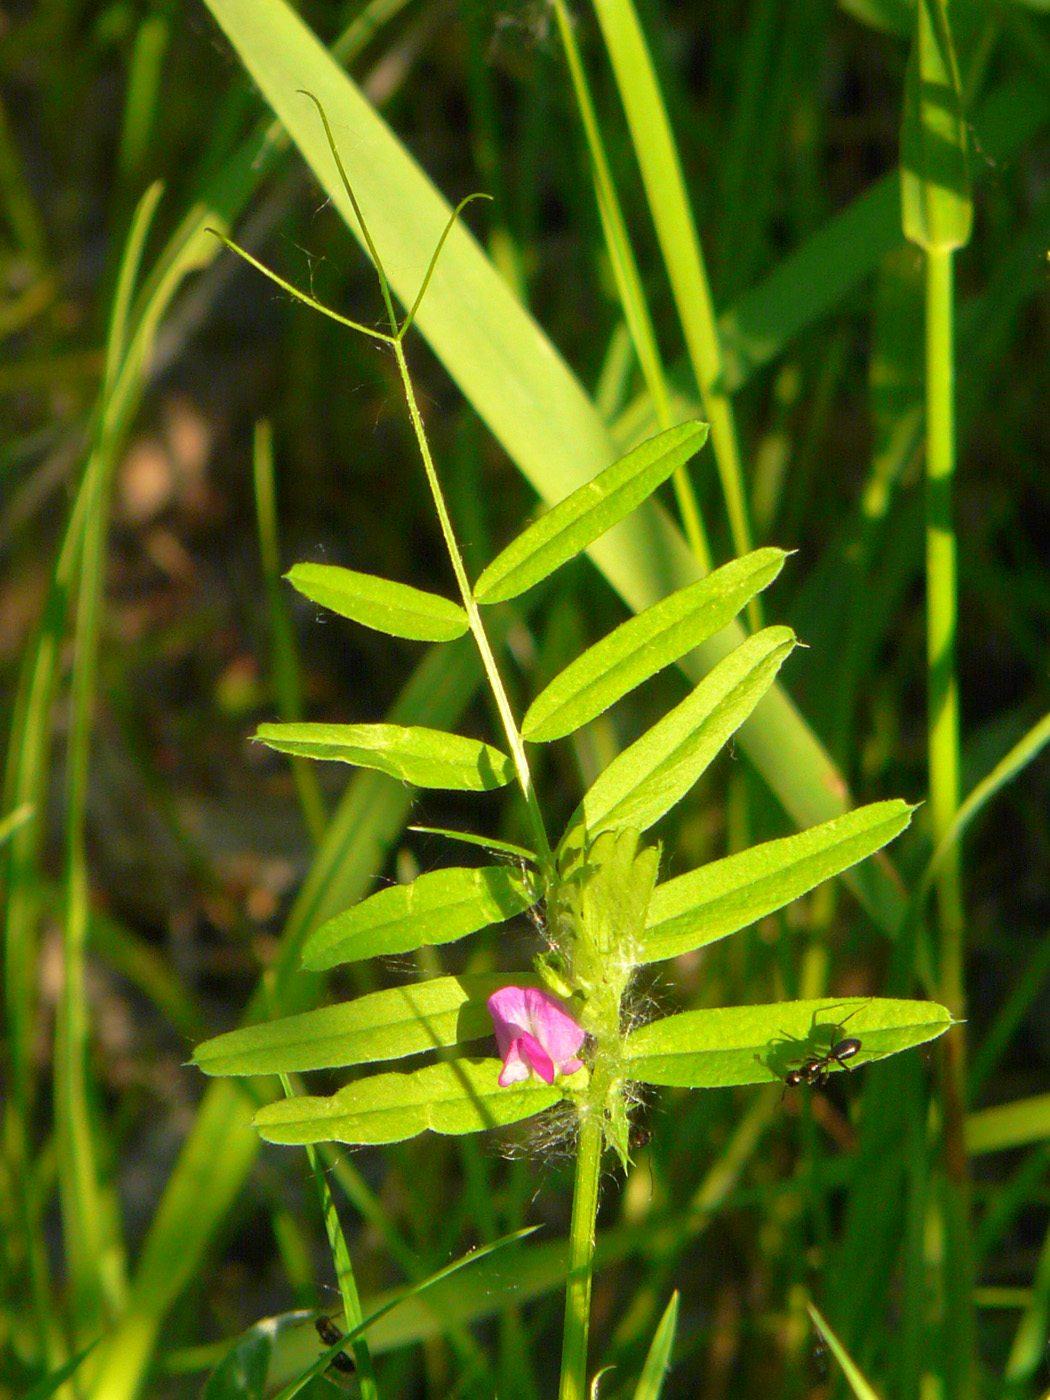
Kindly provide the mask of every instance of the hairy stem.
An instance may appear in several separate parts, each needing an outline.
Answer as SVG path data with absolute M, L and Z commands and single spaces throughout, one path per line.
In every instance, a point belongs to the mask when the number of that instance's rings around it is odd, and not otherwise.
M 569 1246 L 569 1259 L 559 1400 L 585 1400 L 587 1393 L 587 1359 L 599 1175 L 602 1145 L 602 1129 L 600 1115 L 590 1113 L 581 1119 Z

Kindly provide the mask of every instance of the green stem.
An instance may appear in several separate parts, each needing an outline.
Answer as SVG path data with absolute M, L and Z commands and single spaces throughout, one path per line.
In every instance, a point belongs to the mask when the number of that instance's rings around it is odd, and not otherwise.
M 960 802 L 959 722 L 955 651 L 957 619 L 957 567 L 951 491 L 954 462 L 953 266 L 951 249 L 926 249 L 926 308 L 927 518 L 926 541 L 929 783 L 933 844 L 937 849 L 951 828 Z M 939 1067 L 943 1105 L 946 1321 L 944 1343 L 949 1393 L 963 1398 L 974 1394 L 976 1369 L 969 1226 L 969 1193 L 964 1131 L 965 1079 L 965 1019 L 964 924 L 959 843 L 950 845 L 935 877 L 939 920 L 939 996 L 957 1021 L 943 1040 Z
M 427 478 L 462 600 L 497 705 L 533 830 L 537 853 L 547 875 L 553 871 L 553 858 L 536 796 L 524 747 L 466 572 L 433 460 L 411 380 L 400 336 L 392 342 L 402 380 L 411 423 L 417 439 Z
M 597 1204 L 602 1141 L 602 1126 L 598 1113 L 589 1113 L 581 1119 L 569 1247 L 569 1259 L 559 1400 L 587 1400 L 587 1359 Z
M 931 815 L 935 847 L 942 841 L 953 821 L 960 802 L 958 689 L 955 668 L 957 585 L 956 545 L 952 519 L 952 481 L 954 462 L 953 270 L 951 250 L 927 252 L 926 305 L 927 410 L 927 517 L 926 540 L 927 590 L 928 725 Z M 944 857 L 936 880 L 941 932 L 941 991 L 945 1003 L 957 1019 L 966 1016 L 963 970 L 963 912 L 959 848 L 956 844 Z

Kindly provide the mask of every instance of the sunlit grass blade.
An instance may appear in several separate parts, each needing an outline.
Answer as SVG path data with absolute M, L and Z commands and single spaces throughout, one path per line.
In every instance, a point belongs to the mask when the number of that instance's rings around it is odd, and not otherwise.
M 65 1383 L 73 1377 L 84 1360 L 98 1343 L 93 1341 L 53 1373 L 43 1379 L 24 1393 L 23 1400 L 48 1400 L 58 1392 Z
M 659 885 L 648 908 L 646 932 L 640 961 L 659 961 L 709 944 L 743 928 L 788 903 L 880 849 L 908 826 L 914 808 L 899 799 L 873 804 L 796 835 L 757 845 Z
M 234 1030 L 204 1042 L 196 1048 L 193 1059 L 198 1068 L 210 1075 L 254 1075 L 341 1067 L 403 1057 L 493 1035 L 493 1022 L 486 1004 L 489 994 L 508 983 L 508 975 L 491 973 L 441 977 L 366 994 L 350 1001 Z M 535 979 L 514 974 L 516 986 Z
M 55 1123 L 65 1260 L 74 1302 L 75 1329 L 80 1338 L 100 1328 L 107 1310 L 116 1307 L 125 1287 L 120 1268 L 124 1246 L 112 1233 L 118 1222 L 105 1206 L 89 1104 L 92 1096 L 85 956 L 89 923 L 89 880 L 86 826 L 91 747 L 94 725 L 111 489 L 121 440 L 114 428 L 114 398 L 128 362 L 145 356 L 148 347 L 129 324 L 129 312 L 147 236 L 161 196 L 161 185 L 153 184 L 139 201 L 126 243 L 114 299 L 107 346 L 107 361 L 93 447 L 84 471 L 85 515 L 76 594 L 75 649 L 71 683 L 65 821 L 65 907 L 63 925 L 63 983 L 56 1010 L 54 1068 Z
M 947 252 L 969 242 L 973 213 L 969 182 L 966 121 L 962 101 L 959 78 L 945 0 L 918 0 L 916 7 L 916 29 L 905 81 L 905 104 L 901 140 L 901 199 L 904 236 L 928 251 Z
M 1023 1393 L 1028 1390 L 1034 1377 L 1040 1372 L 1045 1362 L 1048 1327 L 1050 1323 L 1050 1230 L 1044 1236 L 1028 1301 L 1018 1325 L 1006 1364 L 1003 1377 L 1007 1394 Z
M 630 337 L 654 407 L 657 425 L 664 430 L 674 424 L 668 385 L 644 289 L 606 154 L 600 124 L 595 112 L 580 51 L 565 0 L 556 0 L 555 12 L 584 132 L 588 143 L 597 202 L 608 254 Z M 706 573 L 711 567 L 710 550 L 690 477 L 683 463 L 674 474 L 673 481 L 683 528 L 701 569 Z
M 883 257 L 902 244 L 900 173 L 894 169 L 779 262 L 773 271 L 720 316 L 725 388 L 729 393 L 744 385 L 758 369 L 776 359 L 804 330 L 830 313 L 850 292 L 875 271 Z M 1045 126 L 1050 117 L 1050 94 L 1046 86 L 1014 74 L 986 96 L 971 118 L 984 158 L 975 173 L 992 173 Z
M 427 945 L 445 944 L 512 917 L 535 904 L 539 892 L 518 871 L 505 865 L 473 868 L 446 868 L 421 875 L 414 882 L 386 888 L 326 922 L 311 936 L 303 950 L 303 965 L 315 971 L 362 959 L 408 953 Z
M 595 7 L 631 132 L 632 144 L 640 169 L 695 378 L 711 425 L 712 442 L 729 520 L 735 554 L 747 554 L 751 546 L 746 497 L 732 404 L 724 391 L 720 340 L 704 258 L 676 146 L 649 50 L 631 0 L 595 0 Z
M 509 600 L 526 591 L 590 545 L 640 505 L 667 478 L 702 447 L 707 435 L 707 424 L 691 422 L 666 430 L 619 459 L 554 507 L 520 535 L 487 566 L 475 585 L 474 596 L 479 603 L 490 604 Z
M 295 565 L 287 575 L 289 582 L 302 594 L 316 603 L 372 629 L 407 639 L 433 642 L 453 640 L 468 632 L 469 621 L 463 609 L 453 601 L 397 582 L 331 565 L 304 563 Z
M 815 1305 L 809 1302 L 807 1308 L 814 1323 L 824 1338 L 829 1348 L 839 1363 L 856 1400 L 880 1400 L 878 1394 L 863 1375 Z
M 920 896 L 926 891 L 950 848 L 957 843 L 968 826 L 993 797 L 1036 758 L 1050 740 L 1050 713 L 1035 724 L 975 787 L 959 807 L 952 821 L 931 857 L 920 886 Z
M 259 541 L 269 618 L 273 680 L 281 719 L 287 722 L 301 721 L 303 712 L 299 667 L 294 631 L 280 579 L 280 559 L 272 429 L 269 421 L 256 422 L 253 449 L 253 472 Z M 307 760 L 293 758 L 291 766 L 305 823 L 315 846 L 322 840 L 327 813 L 316 770 Z
M 0 846 L 8 840 L 21 828 L 34 817 L 36 808 L 30 803 L 22 803 L 5 817 L 0 823 Z
M 308 1144 L 306 1150 L 322 1211 L 325 1229 L 340 1291 L 346 1323 L 353 1331 L 353 1364 L 341 1347 L 343 1338 L 339 1337 L 333 1344 L 326 1334 L 322 1340 L 331 1343 L 326 1358 L 338 1371 L 340 1363 L 355 1369 L 363 1400 L 378 1400 L 370 1349 L 360 1327 L 362 1316 L 360 1299 L 350 1254 L 332 1193 L 318 1154 L 313 1146 Z M 281 1080 L 287 1100 L 293 1098 L 293 1090 L 287 1075 L 282 1075 Z
M 563 1098 L 563 1089 L 532 1079 L 503 1087 L 498 1084 L 503 1062 L 496 1059 L 460 1059 L 436 1064 L 410 1074 L 387 1073 L 356 1081 L 329 1098 L 301 1096 L 269 1104 L 258 1111 L 253 1122 L 264 1140 L 284 1145 L 337 1141 L 361 1146 L 404 1141 L 428 1130 L 445 1135 L 462 1135 L 510 1124 L 548 1109 Z
M 672 1295 L 655 1334 L 640 1378 L 634 1393 L 634 1400 L 658 1400 L 662 1390 L 664 1380 L 670 1368 L 670 1360 L 677 1326 L 679 1295 L 676 1290 Z
M 809 1057 L 827 1054 L 840 1026 L 844 1034 L 861 1040 L 860 1050 L 845 1063 L 829 1062 L 830 1072 L 849 1071 L 941 1036 L 953 1022 L 945 1008 L 931 1002 L 876 998 L 836 1001 L 822 999 L 684 1012 L 651 1022 L 627 1035 L 624 1051 L 630 1077 L 653 1084 L 696 1088 L 752 1084 L 784 1079 L 789 1068 Z
M 1050 1141 L 1050 1094 L 1042 1094 L 979 1110 L 968 1115 L 965 1127 L 967 1152 L 971 1155 L 980 1155 L 988 1152 L 1010 1150 L 1037 1142 Z
M 588 791 L 569 824 L 560 846 L 562 850 L 578 847 L 601 831 L 628 828 L 645 831 L 685 795 L 729 738 L 739 728 L 774 681 L 778 670 L 797 643 L 793 633 L 786 627 L 769 627 L 746 641 L 712 670 L 687 698 L 612 762 Z
M 625 623 L 579 656 L 548 685 L 530 706 L 522 722 L 522 737 L 535 743 L 561 738 L 599 715 L 629 691 L 721 630 L 756 592 L 768 586 L 779 573 L 786 556 L 783 551 L 767 548 L 733 561 L 697 583 L 674 593 Z
M 421 787 L 454 790 L 484 791 L 503 786 L 514 779 L 512 760 L 490 745 L 458 735 L 432 729 L 384 724 L 365 725 L 311 724 L 268 724 L 260 725 L 255 738 L 277 751 L 320 760 L 339 761 L 379 771 Z

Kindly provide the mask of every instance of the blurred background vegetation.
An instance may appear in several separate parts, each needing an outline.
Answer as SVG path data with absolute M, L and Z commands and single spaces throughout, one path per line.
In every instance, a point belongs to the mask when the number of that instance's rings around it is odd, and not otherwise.
M 182 1260 L 145 1259 L 171 1286 L 139 1293 L 144 1246 L 203 1093 L 186 1061 L 197 1040 L 235 1024 L 267 969 L 346 773 L 327 766 L 298 784 L 285 760 L 249 743 L 255 724 L 299 702 L 308 719 L 383 720 L 419 660 L 418 648 L 349 626 L 267 586 L 266 419 L 271 424 L 279 564 L 325 560 L 449 593 L 450 577 L 389 356 L 293 302 L 226 253 L 161 295 L 154 349 L 113 418 L 105 348 L 134 207 L 152 180 L 165 182 L 142 265 L 167 257 L 194 202 L 221 189 L 237 240 L 296 284 L 367 324 L 381 316 L 374 275 L 294 153 L 271 141 L 254 163 L 243 156 L 267 115 L 234 53 L 198 0 L 25 0 L 0 9 L 0 717 L 10 741 L 5 812 L 34 800 L 37 817 L 7 840 L 6 1166 L 0 1185 L 0 1388 L 14 1397 L 93 1334 L 67 1284 L 52 1081 L 77 828 L 70 543 L 85 465 L 102 432 L 113 451 L 86 802 L 88 1083 L 83 1087 L 108 1214 L 99 1229 L 113 1279 L 101 1327 L 125 1316 L 129 1295 L 149 1316 L 149 1395 L 195 1395 L 222 1342 L 269 1313 L 329 1305 L 330 1264 L 301 1154 L 267 1148 Z M 784 681 L 860 801 L 927 793 L 923 525 L 922 257 L 892 222 L 904 73 L 914 13 L 905 0 L 727 0 L 718 6 L 643 0 L 639 7 L 674 128 L 725 338 L 755 541 L 798 550 L 762 606 L 805 640 Z M 665 1096 L 649 1105 L 627 1189 L 609 1179 L 600 1225 L 618 1240 L 596 1284 L 596 1355 L 618 1364 L 602 1393 L 625 1394 L 672 1287 L 683 1291 L 678 1350 L 665 1395 L 831 1395 L 837 1382 L 803 1307 L 815 1298 L 888 1396 L 917 1396 L 930 1336 L 945 1341 L 923 1193 L 931 1066 L 917 1053 L 803 1097 L 742 1091 Z M 1050 21 L 1044 4 L 956 2 L 951 10 L 972 142 L 975 236 L 956 259 L 960 675 L 965 795 L 1050 708 Z M 645 410 L 602 237 L 583 136 L 552 14 L 541 4 L 397 0 L 315 3 L 296 8 L 328 45 L 340 40 L 350 71 L 449 200 L 490 192 L 466 217 L 500 269 L 624 439 Z M 1050 794 L 1045 760 L 1003 791 L 967 837 L 964 860 L 972 1109 L 1038 1096 L 1050 1066 Z M 496 1232 L 539 1219 L 564 1234 L 568 1196 L 560 1154 L 535 1143 L 507 1162 L 486 1143 L 427 1140 L 343 1160 L 336 1179 L 362 1291 L 373 1296 Z M 977 1337 L 984 1393 L 1021 1397 L 1050 1387 L 1044 1343 L 1050 1314 L 1050 1129 L 1045 1112 L 972 1155 Z M 735 939 L 680 961 L 647 996 L 691 1006 L 915 987 L 849 893 L 828 887 Z M 383 1395 L 550 1395 L 561 1302 L 553 1276 L 521 1308 L 382 1353 Z M 475 573 L 535 509 L 535 496 L 418 337 L 409 356 L 468 562 Z M 623 603 L 583 560 L 512 623 L 507 654 L 518 710 L 576 651 L 624 618 Z M 672 874 L 792 827 L 762 781 L 738 755 L 715 766 L 660 832 Z M 697 399 L 595 17 L 581 5 L 575 26 L 660 341 L 685 406 Z M 592 774 L 684 691 L 671 673 L 541 760 L 538 781 L 553 812 L 566 817 Z M 522 838 L 514 799 L 427 795 L 412 820 Z M 404 877 L 445 859 L 441 842 L 395 831 L 373 834 L 376 876 Z M 716 563 L 734 553 L 710 448 L 691 468 Z M 923 812 L 889 855 L 909 887 L 929 856 Z M 29 691 L 49 644 L 53 692 Z M 461 727 L 495 732 L 482 700 Z

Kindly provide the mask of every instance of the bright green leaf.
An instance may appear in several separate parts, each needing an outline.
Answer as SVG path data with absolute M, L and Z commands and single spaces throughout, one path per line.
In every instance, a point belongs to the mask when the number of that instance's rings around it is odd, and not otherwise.
M 625 1044 L 626 1069 L 632 1079 L 658 1085 L 700 1088 L 761 1083 L 783 1079 L 789 1068 L 812 1056 L 825 1054 L 839 1034 L 861 1039 L 861 1050 L 843 1066 L 831 1063 L 830 1070 L 853 1069 L 940 1036 L 951 1024 L 950 1012 L 933 1002 L 875 998 L 821 999 L 694 1011 L 662 1018 L 630 1033 Z
M 286 577 L 298 591 L 316 603 L 372 629 L 407 639 L 436 642 L 454 640 L 469 631 L 469 621 L 463 608 L 451 600 L 373 575 L 359 573 L 341 567 L 312 563 L 295 564 Z
M 721 661 L 682 703 L 615 759 L 591 787 L 571 821 L 562 842 L 562 850 L 581 845 L 601 831 L 629 827 L 644 832 L 685 795 L 734 731 L 742 724 L 772 684 L 781 665 L 797 642 L 787 627 L 769 627 L 750 638 Z
M 246 1075 L 300 1072 L 394 1059 L 487 1036 L 494 1032 L 486 1003 L 489 995 L 512 980 L 519 985 L 533 980 L 520 974 L 486 974 L 442 977 L 367 994 L 351 1001 L 233 1030 L 202 1043 L 194 1052 L 194 1064 L 209 1075 Z
M 537 892 L 518 870 L 503 866 L 469 868 L 447 868 L 424 874 L 410 884 L 387 887 L 326 922 L 310 937 L 303 950 L 303 965 L 312 970 L 323 970 L 345 962 L 411 952 L 423 946 L 451 942 L 487 926 L 510 918 L 536 903 Z
M 556 570 L 625 518 L 702 446 L 709 431 L 706 424 L 693 421 L 676 426 L 653 437 L 599 473 L 527 528 L 483 571 L 473 591 L 478 603 L 491 604 L 514 598 Z
M 509 1124 L 543 1111 L 563 1099 L 563 1089 L 532 1079 L 501 1089 L 497 1081 L 503 1065 L 497 1059 L 460 1059 L 433 1065 L 410 1074 L 388 1073 L 357 1081 L 328 1098 L 302 1096 L 281 1100 L 264 1107 L 255 1115 L 255 1124 L 264 1140 L 284 1144 L 301 1144 L 332 1140 L 358 1145 L 403 1141 L 429 1129 L 439 1134 L 460 1135 Z
M 917 0 L 915 36 L 906 72 L 904 114 L 901 137 L 901 197 L 903 228 L 906 237 L 927 251 L 946 251 L 964 246 L 969 241 L 972 225 L 972 209 L 967 154 L 967 125 L 963 109 L 958 72 L 945 0 Z
M 318 759 L 339 761 L 374 769 L 419 787 L 458 790 L 488 790 L 506 785 L 515 776 L 512 761 L 500 751 L 479 741 L 433 729 L 385 724 L 349 725 L 319 723 L 261 724 L 255 738 L 280 752 Z
M 869 805 L 801 833 L 762 844 L 710 864 L 658 886 L 647 911 L 647 927 L 640 961 L 660 961 L 711 943 L 741 929 L 806 893 L 824 880 L 847 869 L 894 839 L 909 824 L 913 808 L 899 799 Z
M 553 740 L 572 732 L 604 711 L 632 689 L 721 630 L 757 592 L 766 587 L 779 573 L 787 554 L 778 549 L 765 548 L 729 563 L 700 581 L 674 593 L 628 621 L 583 653 L 554 679 L 529 707 L 522 724 L 522 737 L 535 742 Z

